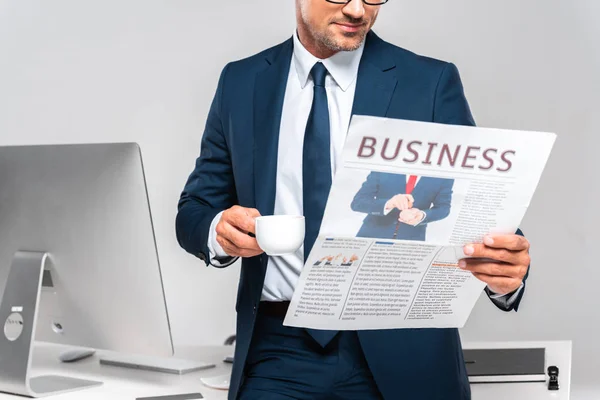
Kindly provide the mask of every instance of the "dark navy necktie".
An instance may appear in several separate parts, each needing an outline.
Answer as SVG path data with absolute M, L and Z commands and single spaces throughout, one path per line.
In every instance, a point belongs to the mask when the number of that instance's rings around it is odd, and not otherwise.
M 323 63 L 317 62 L 310 72 L 314 82 L 314 94 L 312 106 L 307 123 L 304 140 L 303 149 L 303 205 L 306 227 L 304 246 L 304 259 L 307 260 L 318 234 L 322 220 L 332 181 L 330 149 L 330 124 L 327 95 L 324 82 L 328 72 Z M 338 332 L 332 331 L 325 331 L 308 329 L 309 334 L 324 348 Z

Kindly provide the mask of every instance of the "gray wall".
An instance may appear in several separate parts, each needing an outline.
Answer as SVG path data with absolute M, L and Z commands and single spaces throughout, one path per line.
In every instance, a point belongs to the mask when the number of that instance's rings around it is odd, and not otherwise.
M 150 196 L 176 345 L 219 343 L 234 330 L 234 298 L 239 266 L 222 271 L 208 269 L 179 249 L 173 232 L 177 197 L 198 153 L 203 126 L 220 70 L 227 61 L 244 57 L 288 38 L 294 29 L 293 0 L 166 1 L 150 0 L 58 1 L 0 0 L 0 145 L 17 144 L 116 141 L 139 141 L 144 152 Z M 406 1 L 392 0 L 384 8 L 375 29 L 383 38 L 414 51 L 457 63 L 479 126 L 552 131 L 559 135 L 555 150 L 522 227 L 533 245 L 531 281 L 520 313 L 502 314 L 482 297 L 462 335 L 468 340 L 574 340 L 574 369 L 575 399 L 598 398 L 600 393 L 583 394 L 600 368 L 600 314 L 596 292 L 600 284 L 600 270 L 594 262 L 599 219 L 594 207 L 600 198 L 593 160 L 599 141 L 600 123 L 594 112 L 600 103 L 600 3 L 596 0 L 507 0 L 500 2 L 473 0 L 442 0 Z

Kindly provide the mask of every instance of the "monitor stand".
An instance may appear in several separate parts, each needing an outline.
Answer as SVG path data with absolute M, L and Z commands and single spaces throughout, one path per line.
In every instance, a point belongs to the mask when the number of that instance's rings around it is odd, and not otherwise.
M 42 252 L 17 252 L 13 259 L 0 306 L 0 373 L 0 392 L 14 394 L 33 398 L 44 397 L 99 386 L 102 382 L 91 381 L 61 376 L 50 375 L 31 377 L 30 373 L 40 294 L 44 269 L 50 263 L 49 254 Z

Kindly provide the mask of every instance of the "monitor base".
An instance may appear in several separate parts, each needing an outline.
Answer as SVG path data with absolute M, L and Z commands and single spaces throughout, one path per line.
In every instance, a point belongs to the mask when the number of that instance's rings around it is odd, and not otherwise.
M 30 373 L 34 344 L 34 339 L 43 274 L 45 268 L 49 266 L 51 261 L 48 252 L 27 252 L 19 251 L 14 255 L 0 306 L 0 336 L 4 335 L 0 343 L 0 392 L 19 395 L 34 398 L 42 397 L 79 390 L 101 385 L 101 382 L 91 381 L 52 375 L 47 376 L 31 377 Z
M 34 395 L 30 397 L 43 397 L 81 390 L 99 386 L 101 386 L 103 383 L 99 381 L 91 381 L 63 376 L 51 375 L 32 377 L 29 382 L 29 386 Z

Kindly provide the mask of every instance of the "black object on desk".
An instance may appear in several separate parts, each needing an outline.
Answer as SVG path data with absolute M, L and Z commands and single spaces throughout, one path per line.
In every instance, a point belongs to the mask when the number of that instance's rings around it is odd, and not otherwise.
M 559 390 L 558 376 L 559 374 L 559 368 L 555 366 L 552 366 L 548 367 L 548 374 L 550 378 L 549 381 L 548 386 L 548 390 Z
M 464 357 L 468 376 L 471 383 L 492 383 L 515 382 L 546 382 L 545 363 L 545 348 L 526 348 L 524 349 L 481 349 L 463 350 Z

